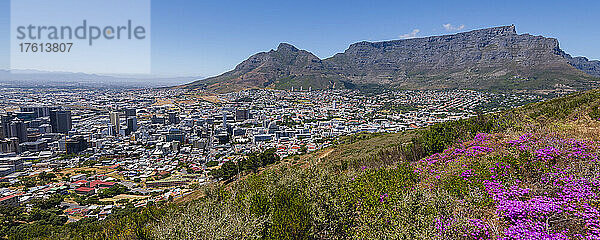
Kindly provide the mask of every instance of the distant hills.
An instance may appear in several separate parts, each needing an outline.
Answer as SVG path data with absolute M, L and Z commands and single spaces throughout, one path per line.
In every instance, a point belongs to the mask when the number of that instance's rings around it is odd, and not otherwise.
M 360 88 L 366 86 L 381 86 L 408 89 L 447 89 L 458 88 L 500 90 L 537 90 L 563 88 L 576 89 L 588 89 L 597 87 L 600 82 L 600 61 L 591 61 L 583 57 L 573 57 L 561 50 L 557 39 L 527 34 L 517 34 L 514 26 L 502 26 L 448 35 L 378 42 L 360 42 L 352 44 L 347 50 L 326 59 L 320 59 L 312 53 L 297 48 L 287 43 L 281 43 L 276 50 L 256 54 L 239 64 L 232 70 L 217 76 L 192 82 L 179 87 L 212 90 L 218 92 L 226 92 L 252 88 L 270 88 L 287 89 L 300 87 L 318 89 L 341 88 Z
M 64 72 L 55 72 L 32 70 L 0 70 L 0 87 L 67 87 L 122 88 L 142 88 L 165 87 L 182 84 L 199 79 L 203 79 L 203 77 L 161 77 L 137 75 L 132 75 L 114 76 L 95 74 Z

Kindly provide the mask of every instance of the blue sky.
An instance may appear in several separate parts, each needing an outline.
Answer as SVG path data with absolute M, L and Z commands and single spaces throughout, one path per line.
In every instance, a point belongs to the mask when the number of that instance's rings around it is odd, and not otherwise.
M 600 28 L 598 14 L 600 0 L 576 1 L 511 1 L 347 1 L 231 1 L 153 0 L 151 13 L 152 21 L 152 73 L 160 75 L 187 75 L 210 76 L 229 70 L 252 54 L 273 49 L 281 42 L 288 42 L 302 49 L 307 49 L 323 59 L 345 50 L 349 44 L 362 40 L 375 41 L 395 39 L 413 34 L 417 37 L 444 34 L 495 26 L 515 24 L 518 33 L 528 33 L 558 38 L 563 49 L 574 56 L 585 56 L 591 59 L 600 59 Z M 0 70 L 9 67 L 9 0 L 0 0 Z M 448 31 L 443 24 L 451 24 Z

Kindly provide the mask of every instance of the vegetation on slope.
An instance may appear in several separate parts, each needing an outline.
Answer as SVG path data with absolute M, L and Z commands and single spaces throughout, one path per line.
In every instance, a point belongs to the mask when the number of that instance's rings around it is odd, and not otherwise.
M 2 220 L 4 224 L 2 231 L 5 239 L 111 239 L 150 239 L 150 229 L 148 225 L 149 222 L 154 222 L 165 213 L 170 206 L 152 206 L 137 209 L 133 206 L 129 206 L 110 215 L 107 219 L 100 221 L 89 218 L 85 218 L 77 222 L 68 223 L 63 225 L 66 218 L 59 224 L 52 218 L 47 218 L 46 215 L 41 215 L 42 220 L 30 223 L 22 222 L 18 219 L 13 218 L 19 215 L 6 211 L 11 208 L 5 208 L 0 212 Z

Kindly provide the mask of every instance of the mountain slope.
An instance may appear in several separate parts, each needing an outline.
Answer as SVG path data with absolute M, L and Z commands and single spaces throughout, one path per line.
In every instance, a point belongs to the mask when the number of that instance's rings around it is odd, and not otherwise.
M 256 54 L 238 65 L 234 70 L 215 77 L 190 83 L 186 88 L 202 88 L 221 92 L 252 88 L 270 87 L 288 89 L 292 87 L 335 88 L 351 87 L 371 84 L 414 89 L 441 88 L 508 89 L 548 89 L 570 87 L 578 89 L 589 89 L 597 86 L 600 74 L 600 62 L 587 60 L 581 57 L 573 58 L 560 49 L 558 40 L 529 34 L 517 34 L 514 26 L 503 26 L 449 35 L 379 42 L 361 42 L 353 44 L 345 51 L 323 60 L 306 51 L 298 49 L 288 44 L 282 44 L 275 50 Z
M 339 72 L 356 83 L 365 83 L 390 84 L 410 88 L 466 88 L 519 88 L 526 89 L 544 87 L 552 87 L 558 83 L 583 88 L 587 83 L 587 76 L 570 65 L 564 53 L 560 48 L 556 39 L 526 34 L 518 35 L 513 25 L 479 30 L 451 35 L 371 43 L 362 42 L 351 45 L 349 49 L 326 60 L 340 67 Z
M 576 68 L 585 72 L 593 76 L 595 76 L 600 77 L 600 62 L 599 60 L 589 61 L 587 58 L 583 57 L 575 57 L 573 58 L 569 58 L 569 63 Z
M 293 78 L 319 79 L 321 73 L 327 71 L 322 61 L 317 57 L 311 53 L 304 50 L 300 50 L 289 44 L 281 43 L 276 50 L 272 50 L 268 52 L 262 52 L 252 56 L 238 65 L 232 70 L 216 77 L 200 80 L 186 86 L 189 88 L 195 88 L 200 87 L 220 91 L 228 91 L 245 89 L 250 88 L 261 88 L 271 86 L 278 80 L 285 79 L 291 80 Z

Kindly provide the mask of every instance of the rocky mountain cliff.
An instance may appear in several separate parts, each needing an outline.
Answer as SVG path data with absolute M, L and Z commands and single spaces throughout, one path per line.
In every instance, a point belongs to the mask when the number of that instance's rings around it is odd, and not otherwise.
M 517 34 L 514 26 L 502 26 L 449 35 L 378 42 L 360 42 L 353 44 L 344 52 L 322 60 L 309 52 L 285 43 L 280 44 L 276 50 L 259 53 L 242 62 L 233 70 L 218 76 L 194 82 L 184 86 L 190 88 L 202 88 L 221 92 L 253 88 L 270 87 L 288 89 L 292 87 L 333 88 L 343 88 L 376 85 L 412 89 L 467 88 L 480 89 L 525 89 L 529 90 L 563 88 L 587 89 L 598 85 L 600 74 L 600 61 L 591 61 L 582 57 L 573 57 L 561 50 L 557 39 L 527 34 Z
M 599 60 L 589 61 L 587 58 L 583 57 L 575 57 L 573 58 L 569 58 L 569 63 L 576 68 L 594 76 L 600 77 L 600 62 Z

